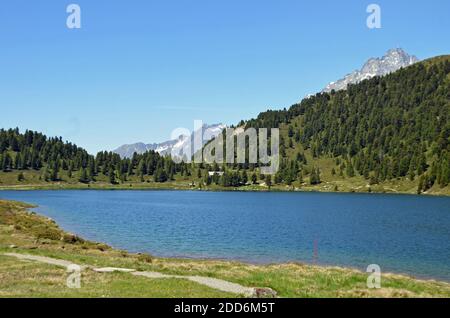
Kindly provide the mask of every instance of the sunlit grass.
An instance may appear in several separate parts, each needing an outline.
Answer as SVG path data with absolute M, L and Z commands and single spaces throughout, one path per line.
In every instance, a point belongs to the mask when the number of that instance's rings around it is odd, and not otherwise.
M 366 285 L 367 274 L 353 269 L 309 265 L 296 263 L 267 265 L 254 265 L 235 262 L 210 260 L 172 259 L 145 257 L 110 248 L 104 245 L 86 241 L 78 241 L 74 243 L 36 237 L 36 228 L 44 228 L 64 234 L 53 221 L 27 212 L 28 205 L 16 202 L 0 201 L 0 254 L 9 252 L 39 255 L 67 260 L 82 265 L 121 267 L 181 275 L 198 275 L 219 278 L 251 287 L 269 287 L 276 291 L 280 297 L 450 297 L 450 284 L 442 282 L 418 280 L 407 276 L 388 274 L 382 275 L 382 289 L 368 289 Z M 65 270 L 57 267 L 20 260 L 10 257 L 0 256 L 0 297 L 222 297 L 237 296 L 224 293 L 181 279 L 171 279 L 155 280 L 132 276 L 128 273 L 99 274 L 88 270 L 83 273 L 83 288 L 79 290 L 68 289 L 65 284 L 66 275 Z

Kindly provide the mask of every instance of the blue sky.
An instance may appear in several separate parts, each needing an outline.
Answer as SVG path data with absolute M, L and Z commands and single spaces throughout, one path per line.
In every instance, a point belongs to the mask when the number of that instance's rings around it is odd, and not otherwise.
M 404 0 L 336 1 L 193 0 L 135 1 L 112 0 L 31 1 L 13 0 L 0 3 L 0 127 L 38 130 L 72 141 L 94 153 L 102 149 L 110 150 L 122 144 L 136 142 L 159 142 L 169 139 L 171 131 L 178 127 L 193 128 L 193 119 L 200 119 L 208 123 L 236 124 L 240 119 L 248 119 L 267 109 L 288 107 L 309 93 L 316 93 L 328 83 L 361 66 L 370 57 L 383 55 L 389 48 L 400 47 L 422 59 L 450 52 L 450 0 L 409 1 Z M 378 3 L 382 10 L 382 28 L 374 30 L 366 27 L 366 7 L 371 3 Z M 81 30 L 71 30 L 66 27 L 66 6 L 75 2 L 81 6 Z

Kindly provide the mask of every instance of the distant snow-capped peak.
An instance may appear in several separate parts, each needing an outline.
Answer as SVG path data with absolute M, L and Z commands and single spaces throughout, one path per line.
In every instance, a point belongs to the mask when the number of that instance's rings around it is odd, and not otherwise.
M 170 140 L 160 143 L 156 143 L 146 144 L 141 142 L 123 145 L 112 151 L 118 154 L 123 158 L 131 158 L 135 152 L 139 154 L 152 150 L 162 155 L 171 155 L 173 156 L 177 154 L 192 155 L 199 150 L 209 141 L 221 133 L 227 126 L 222 124 L 210 125 L 205 125 L 201 128 L 203 139 L 203 144 L 201 145 L 194 144 L 194 132 L 189 136 L 185 135 L 181 135 L 176 139 Z
M 372 58 L 367 61 L 360 70 L 356 70 L 343 78 L 329 84 L 324 88 L 322 92 L 330 92 L 334 89 L 336 91 L 346 89 L 349 84 L 355 84 L 367 79 L 377 76 L 383 76 L 396 71 L 401 68 L 409 66 L 419 61 L 417 57 L 410 55 L 400 48 L 395 49 L 390 49 L 382 58 Z

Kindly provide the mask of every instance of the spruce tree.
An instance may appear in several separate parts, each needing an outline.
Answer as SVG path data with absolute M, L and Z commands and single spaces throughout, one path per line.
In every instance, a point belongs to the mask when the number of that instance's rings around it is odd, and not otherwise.
M 252 180 L 252 184 L 256 184 L 257 182 L 257 177 L 256 173 L 253 173 L 251 178 Z
M 272 185 L 272 176 L 270 175 L 266 175 L 265 178 L 265 182 L 266 184 L 269 188 L 270 189 Z
M 116 180 L 116 176 L 115 171 L 112 166 L 109 170 L 109 173 L 108 178 L 109 176 L 109 181 L 111 184 L 115 184 L 117 183 Z
M 80 171 L 79 176 L 80 174 L 79 178 L 79 182 L 84 183 L 88 183 L 89 181 L 86 169 L 85 168 L 81 168 Z

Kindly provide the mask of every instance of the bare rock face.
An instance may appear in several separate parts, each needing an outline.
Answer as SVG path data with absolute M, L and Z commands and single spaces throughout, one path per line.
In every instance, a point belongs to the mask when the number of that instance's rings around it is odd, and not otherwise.
M 341 90 L 345 90 L 349 84 L 355 84 L 367 79 L 377 76 L 383 76 L 396 71 L 401 68 L 409 66 L 419 61 L 417 57 L 410 55 L 400 48 L 389 50 L 382 58 L 372 58 L 367 61 L 360 70 L 356 70 L 335 82 L 331 82 L 324 88 L 322 92 L 328 92 Z

